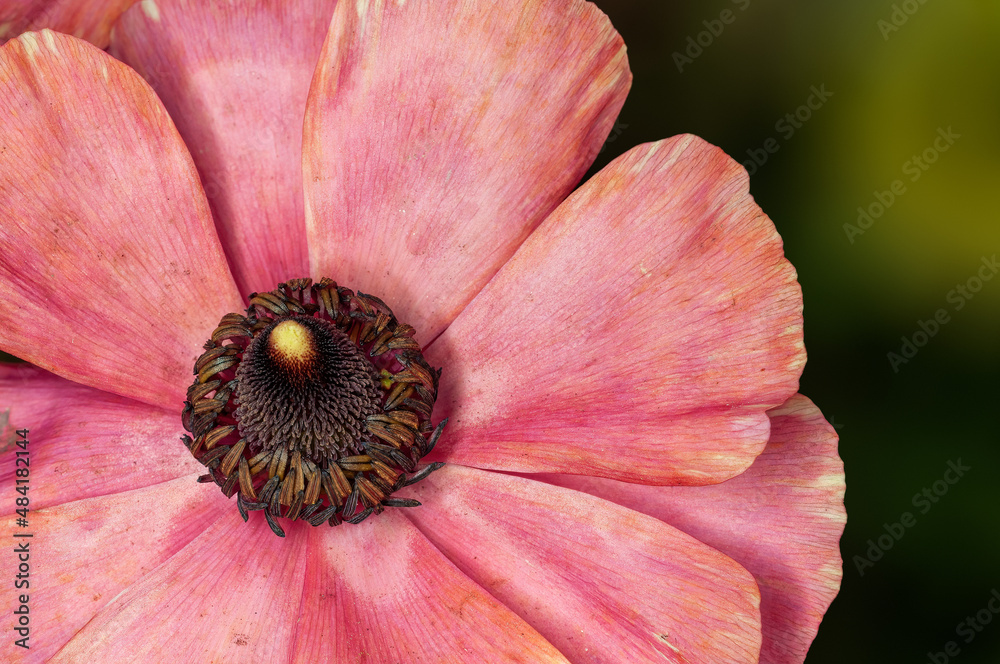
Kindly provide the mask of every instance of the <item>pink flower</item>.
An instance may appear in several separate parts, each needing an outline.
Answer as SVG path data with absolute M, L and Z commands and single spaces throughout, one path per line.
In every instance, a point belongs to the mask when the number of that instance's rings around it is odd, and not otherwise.
M 747 174 L 721 151 L 690 135 L 634 148 L 573 192 L 610 131 L 631 82 L 623 43 L 603 15 L 588 3 L 504 0 L 487 6 L 442 2 L 310 2 L 295 10 L 162 0 L 129 8 L 114 26 L 109 49 L 133 70 L 81 40 L 48 31 L 23 35 L 0 48 L 0 348 L 35 365 L 0 367 L 0 425 L 6 424 L 0 490 L 13 531 L 31 534 L 30 589 L 0 591 L 5 608 L 29 594 L 31 650 L 3 647 L 25 662 L 768 662 L 801 662 L 840 583 L 844 480 L 833 431 L 813 404 L 795 392 L 804 361 L 801 293 L 774 227 L 749 196 Z M 431 457 L 448 465 L 400 494 L 424 503 L 334 528 L 285 521 L 286 539 L 275 538 L 257 512 L 245 523 L 217 488 L 194 482 L 205 471 L 178 442 L 179 416 L 194 359 L 223 314 L 244 309 L 247 295 L 302 275 L 323 276 L 383 298 L 417 333 L 432 366 L 444 368 L 434 418 L 451 420 Z M 17 527 L 14 429 L 30 429 L 29 526 Z
M 12 38 L 25 31 L 47 28 L 74 35 L 92 43 L 103 49 L 109 45 L 111 28 L 123 12 L 138 0 L 0 0 L 0 43 Z

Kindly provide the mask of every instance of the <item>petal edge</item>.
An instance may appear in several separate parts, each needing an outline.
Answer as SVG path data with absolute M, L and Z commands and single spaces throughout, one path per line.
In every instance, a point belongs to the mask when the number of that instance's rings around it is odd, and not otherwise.
M 0 123 L 0 206 L 9 216 L 0 229 L 0 297 L 7 303 L 0 310 L 0 349 L 77 382 L 154 405 L 180 410 L 195 358 L 223 314 L 244 308 L 227 267 L 193 161 L 160 101 L 134 71 L 86 42 L 46 29 L 39 33 L 26 33 L 0 47 L 0 115 L 18 120 Z
M 766 412 L 795 393 L 804 360 L 801 291 L 774 226 L 749 195 L 747 172 L 719 149 L 693 136 L 681 136 L 629 150 L 577 190 L 544 222 L 426 353 L 431 364 L 444 367 L 438 404 L 440 415 L 452 418 L 435 458 L 488 469 L 594 475 L 647 484 L 705 484 L 722 481 L 743 472 L 766 445 L 769 429 Z

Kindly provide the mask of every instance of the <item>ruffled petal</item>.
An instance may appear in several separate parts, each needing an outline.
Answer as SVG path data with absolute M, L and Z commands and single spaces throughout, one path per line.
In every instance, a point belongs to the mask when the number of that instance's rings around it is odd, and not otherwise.
M 15 534 L 31 533 L 34 537 L 14 539 L 15 545 L 27 543 L 30 567 L 29 586 L 18 591 L 29 595 L 31 637 L 29 650 L 23 651 L 23 664 L 47 661 L 116 596 L 173 555 L 202 532 L 206 525 L 230 508 L 221 492 L 196 483 L 194 475 L 154 486 L 118 494 L 87 499 L 49 509 L 29 512 L 29 527 L 16 529 Z M 13 584 L 3 584 L 0 599 L 8 607 L 17 607 Z M 163 657 L 144 660 L 149 662 L 196 661 Z M 32 474 L 31 493 L 44 484 Z M 125 644 L 129 650 L 138 644 Z
M 573 662 L 756 663 L 760 645 L 759 596 L 753 576 L 729 558 L 661 521 L 581 493 L 522 478 L 448 465 L 408 491 L 424 504 L 405 512 L 421 531 L 464 572 L 526 621 Z
M 232 507 L 188 545 L 110 602 L 50 661 L 57 663 L 100 662 L 109 664 L 159 662 L 287 663 L 295 637 L 305 570 L 307 533 L 297 528 L 296 536 L 279 539 L 272 534 L 263 517 L 256 513 L 246 525 Z M 222 495 L 205 487 L 211 493 Z
M 138 0 L 0 0 L 0 45 L 26 31 L 48 28 L 84 39 L 102 49 L 108 47 L 110 30 L 120 15 Z M 151 0 L 145 0 L 143 4 L 156 6 Z
M 80 383 L 156 405 L 179 410 L 194 362 L 222 315 L 244 307 L 230 276 L 192 160 L 156 95 L 131 69 L 85 42 L 49 30 L 26 34 L 0 47 L 0 174 L 0 206 L 6 218 L 0 228 L 0 293 L 0 349 Z
M 293 662 L 446 662 L 454 664 L 492 662 L 535 664 L 567 661 L 546 640 L 479 586 L 467 578 L 436 550 L 405 518 L 391 510 L 357 527 L 322 528 L 313 534 L 306 572 L 304 603 Z
M 157 0 L 155 13 L 146 2 L 127 12 L 115 27 L 111 52 L 134 68 L 155 88 L 188 145 L 200 172 L 235 279 L 244 293 L 273 290 L 280 282 L 309 275 L 303 208 L 302 177 L 302 128 L 308 90 L 336 0 L 313 0 L 291 3 L 221 3 L 198 0 Z
M 477 467 L 526 472 L 557 472 L 592 475 L 650 484 L 702 484 L 723 481 L 745 470 L 766 444 L 770 425 L 765 411 L 784 402 L 796 390 L 805 355 L 802 339 L 802 300 L 794 269 L 783 256 L 781 238 L 749 194 L 746 172 L 720 150 L 691 135 L 635 148 L 608 166 L 577 191 L 547 219 L 425 355 L 434 366 L 444 366 L 437 413 L 451 418 L 437 458 Z
M 348 287 L 379 295 L 404 322 L 415 326 L 423 343 L 433 339 L 497 271 L 529 233 L 570 192 L 597 155 L 623 103 L 631 80 L 622 40 L 596 6 L 579 0 L 499 0 L 489 3 L 363 1 L 339 2 L 311 89 L 306 116 L 303 160 L 310 259 L 313 276 L 328 276 Z
M 16 487 L 15 452 L 25 450 L 30 461 L 30 507 L 35 510 L 92 497 L 113 494 L 205 472 L 179 439 L 182 430 L 179 412 L 171 412 L 73 383 L 30 365 L 0 365 L 0 426 L 6 420 L 12 429 L 28 429 L 28 442 L 23 449 L 15 447 L 10 437 L 0 443 L 4 463 L 0 464 L 0 495 L 13 495 Z M 14 511 L 13 500 L 0 504 L 0 513 L 9 514 Z
M 675 526 L 733 558 L 752 573 L 760 586 L 763 641 L 760 660 L 762 664 L 802 664 L 825 612 L 840 588 L 842 565 L 839 543 L 846 521 L 844 468 L 837 452 L 837 435 L 810 400 L 797 394 L 780 407 L 769 412 L 772 421 L 771 438 L 765 450 L 745 473 L 724 483 L 705 487 L 649 487 L 600 479 L 569 476 L 544 477 L 548 481 L 581 490 L 656 517 Z

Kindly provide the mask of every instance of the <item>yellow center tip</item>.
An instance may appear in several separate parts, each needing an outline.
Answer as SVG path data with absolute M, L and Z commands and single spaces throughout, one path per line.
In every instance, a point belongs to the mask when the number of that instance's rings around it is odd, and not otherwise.
M 273 350 L 291 360 L 307 360 L 313 353 L 313 342 L 311 332 L 303 325 L 293 320 L 285 320 L 277 325 L 271 332 L 269 343 Z

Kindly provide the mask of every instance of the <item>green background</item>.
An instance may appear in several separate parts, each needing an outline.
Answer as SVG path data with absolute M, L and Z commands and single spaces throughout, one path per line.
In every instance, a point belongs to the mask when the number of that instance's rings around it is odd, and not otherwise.
M 911 0 L 892 31 L 893 1 L 850 0 L 826 3 L 755 0 L 696 2 L 597 0 L 625 39 L 634 76 L 632 91 L 596 169 L 634 145 L 681 133 L 696 133 L 744 162 L 772 136 L 779 147 L 751 177 L 752 194 L 777 226 L 804 290 L 806 344 L 809 356 L 800 387 L 837 426 L 847 473 L 848 525 L 842 541 L 845 569 L 843 589 L 826 616 L 807 663 L 927 662 L 953 640 L 960 652 L 948 660 L 965 664 L 1000 662 L 1000 614 L 969 641 L 955 631 L 959 623 L 987 607 L 993 588 L 1000 591 L 1000 528 L 997 436 L 1000 278 L 988 282 L 970 299 L 952 294 L 965 305 L 957 312 L 948 292 L 975 276 L 982 259 L 1000 253 L 1000 227 L 996 202 L 1000 167 L 1000 1 Z M 950 319 L 896 373 L 887 359 L 941 308 Z M 853 561 L 907 511 L 916 521 L 862 576 Z M 843 225 L 856 223 L 859 206 L 869 207 L 897 179 L 907 189 L 851 243 Z M 933 145 L 939 127 L 961 136 L 913 183 L 903 164 Z M 949 459 L 972 468 L 922 513 L 912 503 L 914 495 L 943 479 Z M 833 93 L 790 138 L 775 123 L 807 102 L 812 85 Z M 683 51 L 728 8 L 733 20 L 694 58 L 679 71 L 673 53 Z

